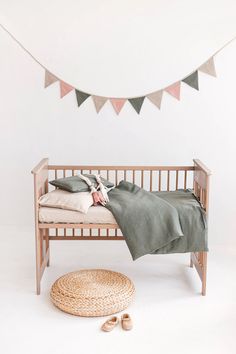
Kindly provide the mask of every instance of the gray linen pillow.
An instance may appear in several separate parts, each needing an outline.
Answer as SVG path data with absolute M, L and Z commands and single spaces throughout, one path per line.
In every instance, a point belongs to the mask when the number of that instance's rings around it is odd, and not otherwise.
M 49 182 L 52 185 L 60 189 L 65 190 L 69 192 L 75 193 L 78 192 L 83 192 L 90 191 L 89 187 L 84 180 L 83 180 L 78 176 L 70 176 L 72 177 L 67 177 L 54 180 Z M 101 180 L 104 185 L 109 189 L 114 187 L 114 184 L 101 177 Z M 84 174 L 84 176 L 88 177 L 92 183 L 96 188 L 98 185 L 94 176 L 95 175 Z

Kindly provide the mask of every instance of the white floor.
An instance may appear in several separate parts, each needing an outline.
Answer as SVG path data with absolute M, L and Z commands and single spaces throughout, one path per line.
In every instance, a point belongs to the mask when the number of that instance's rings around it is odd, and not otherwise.
M 193 354 L 236 354 L 236 249 L 232 247 L 227 249 L 219 246 L 212 247 L 209 257 L 207 297 L 200 296 L 200 282 L 196 272 L 189 267 L 189 255 L 146 256 L 133 263 L 124 242 L 77 242 L 51 242 L 51 266 L 47 268 L 42 281 L 42 296 L 36 296 L 34 292 L 34 240 L 33 231 L 25 231 L 10 227 L 1 227 L 0 232 L 0 350 L 1 354 L 71 354 L 75 353 L 102 354 L 130 353 Z M 99 330 L 104 318 L 80 318 L 65 314 L 54 307 L 51 303 L 49 297 L 50 286 L 61 274 L 82 268 L 106 268 L 122 272 L 132 279 L 136 287 L 136 300 L 128 310 L 134 321 L 134 329 L 130 332 L 125 332 L 119 327 L 110 333 L 104 333 Z

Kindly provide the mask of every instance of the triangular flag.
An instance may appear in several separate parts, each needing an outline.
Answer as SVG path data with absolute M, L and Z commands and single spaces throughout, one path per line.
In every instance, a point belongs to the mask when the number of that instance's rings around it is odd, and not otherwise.
M 196 71 L 184 79 L 182 81 L 184 82 L 191 87 L 197 90 L 199 90 L 198 79 L 198 71 Z
M 114 109 L 117 114 L 118 115 L 123 107 L 126 101 L 126 99 L 110 98 L 110 101 Z
M 79 108 L 81 104 L 89 97 L 90 97 L 90 94 L 88 94 L 84 92 L 80 91 L 76 89 L 75 92 L 76 92 L 76 96 L 78 105 Z
M 163 90 L 159 90 L 159 91 L 154 92 L 146 96 L 154 105 L 160 109 L 162 100 L 163 92 Z
M 60 97 L 62 98 L 74 89 L 74 87 L 72 87 L 72 86 L 68 84 L 63 81 L 60 81 Z
M 175 98 L 179 100 L 180 100 L 180 82 L 178 82 L 174 83 L 175 84 L 168 86 L 166 89 L 165 87 L 165 91 Z
M 211 57 L 207 62 L 200 66 L 198 70 L 205 73 L 215 77 L 217 76 L 216 73 L 214 61 L 213 57 Z
M 133 98 L 129 99 L 129 101 L 138 114 L 139 114 L 143 104 L 145 97 L 146 96 L 142 96 L 142 97 Z
M 95 106 L 96 112 L 99 113 L 101 109 L 104 105 L 108 99 L 108 98 L 100 96 L 92 96 L 93 101 Z
M 46 88 L 52 84 L 59 80 L 56 76 L 49 72 L 50 71 L 45 70 L 45 88 Z

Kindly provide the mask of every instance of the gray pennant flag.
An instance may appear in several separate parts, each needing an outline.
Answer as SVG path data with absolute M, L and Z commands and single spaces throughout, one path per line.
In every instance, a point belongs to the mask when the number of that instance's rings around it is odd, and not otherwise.
M 191 87 L 197 90 L 199 90 L 198 79 L 198 71 L 196 71 L 181 81 L 183 82 L 190 86 Z
M 141 97 L 140 97 L 129 99 L 128 100 L 139 115 L 140 112 L 145 98 L 145 96 Z
M 76 96 L 78 105 L 78 108 L 89 96 L 90 98 L 90 94 L 88 94 L 84 92 L 80 91 L 76 89 L 75 92 L 76 92 Z

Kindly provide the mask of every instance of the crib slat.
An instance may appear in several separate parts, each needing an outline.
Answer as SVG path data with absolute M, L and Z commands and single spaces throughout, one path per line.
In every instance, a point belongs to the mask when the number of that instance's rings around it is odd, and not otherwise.
M 200 194 L 199 192 L 200 203 L 203 204 L 202 201 L 203 203 L 203 190 L 200 186 Z
M 161 175 L 161 171 L 159 171 L 159 181 L 158 190 L 161 191 L 161 182 L 162 176 Z
M 186 191 L 187 185 L 187 171 L 185 171 L 184 174 L 184 188 Z
M 115 185 L 119 184 L 118 183 L 118 170 L 116 170 L 115 173 Z
M 106 236 L 109 237 L 109 229 L 106 229 Z
M 101 234 L 101 230 L 102 229 L 98 228 L 98 235 L 100 238 Z
M 124 179 L 126 182 L 127 178 L 127 174 L 125 169 L 124 171 Z
M 132 182 L 135 183 L 135 170 L 133 170 L 132 177 Z
M 55 179 L 57 179 L 58 173 L 57 172 L 57 168 L 55 171 Z
M 142 169 L 141 174 L 141 188 L 143 188 L 144 178 L 144 172 Z
M 67 177 L 66 176 L 66 171 L 67 170 L 63 169 L 63 178 Z
M 180 171 L 176 170 L 176 191 L 178 188 L 178 184 L 179 172 Z
M 205 204 L 205 191 L 203 188 L 202 193 L 202 203 L 204 207 Z
M 153 172 L 151 169 L 150 174 L 150 188 L 149 188 L 151 192 L 152 190 L 152 182 Z
M 168 169 L 167 178 L 167 191 L 169 191 L 170 179 L 170 172 Z

